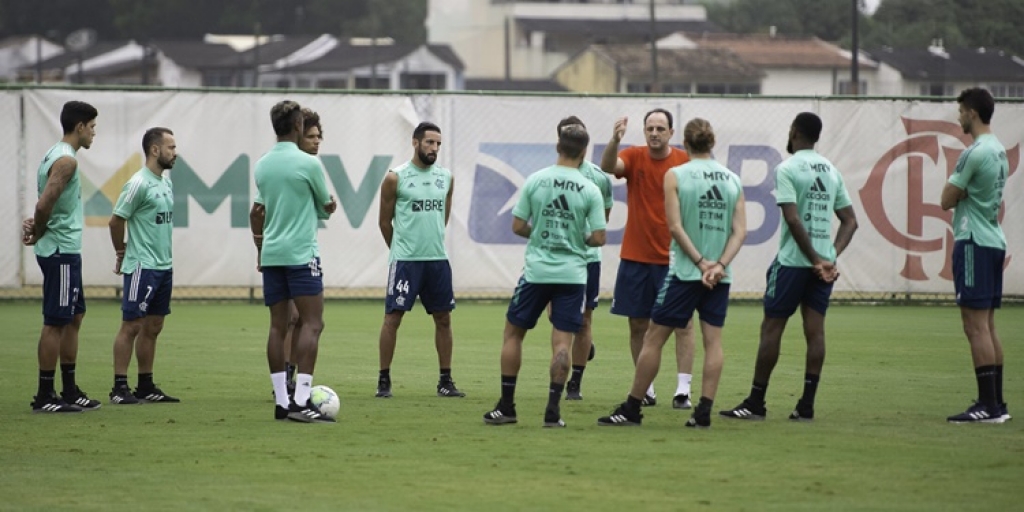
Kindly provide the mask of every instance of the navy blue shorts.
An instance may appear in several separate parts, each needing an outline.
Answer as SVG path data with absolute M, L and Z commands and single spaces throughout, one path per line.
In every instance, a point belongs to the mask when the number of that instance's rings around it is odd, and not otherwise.
M 126 321 L 132 321 L 149 315 L 164 316 L 170 314 L 170 302 L 173 284 L 173 270 L 153 270 L 138 268 L 130 274 L 123 274 L 122 319 Z
M 418 295 L 428 315 L 437 312 L 452 311 L 455 307 L 451 268 L 448 260 L 433 260 L 431 261 L 394 261 L 390 263 L 385 305 L 385 313 L 391 313 L 395 311 L 411 311 Z
M 589 262 L 587 266 L 586 303 L 586 308 L 593 310 L 597 308 L 599 299 L 601 267 L 601 262 Z
M 63 326 L 71 323 L 75 315 L 84 314 L 86 310 L 81 271 L 81 254 L 62 254 L 58 253 L 48 257 L 35 257 L 43 275 L 43 309 L 44 325 L 55 326 Z
M 556 329 L 567 332 L 578 332 L 582 326 L 586 285 L 582 284 L 531 284 L 521 277 L 509 306 L 506 317 L 510 323 L 520 328 L 529 329 L 535 327 L 538 319 L 550 302 L 551 305 L 550 321 Z
M 959 306 L 974 309 L 995 309 L 1001 307 L 1001 303 L 1005 257 L 1005 250 L 981 246 L 970 240 L 955 241 L 952 257 L 956 302 Z
M 706 288 L 701 281 L 682 281 L 673 275 L 666 279 L 658 297 L 650 320 L 659 325 L 677 328 L 685 328 L 689 323 L 695 310 L 699 313 L 700 320 L 716 327 L 723 327 L 727 312 L 730 284 L 724 283 L 719 283 L 712 289 Z
M 650 318 L 659 291 L 668 273 L 668 266 L 637 262 L 629 260 L 621 260 L 618 270 L 611 309 L 611 313 L 632 318 Z
M 811 267 L 791 267 L 783 266 L 775 259 L 766 273 L 767 282 L 766 291 L 763 299 L 765 316 L 772 318 L 787 318 L 793 315 L 801 304 L 805 305 L 824 316 L 827 310 L 834 283 L 827 283 L 816 276 Z
M 304 265 L 278 266 L 262 267 L 264 301 L 266 306 L 271 306 L 285 300 L 303 296 L 313 296 L 320 295 L 323 291 L 322 269 L 319 256 Z

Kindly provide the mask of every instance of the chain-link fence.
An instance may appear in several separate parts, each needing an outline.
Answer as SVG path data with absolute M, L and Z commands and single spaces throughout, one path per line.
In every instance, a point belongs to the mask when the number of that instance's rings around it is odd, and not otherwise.
M 87 220 L 83 243 L 83 273 L 88 298 L 120 297 L 120 280 L 112 273 L 113 251 L 106 226 L 121 186 L 142 165 L 141 136 L 152 125 L 174 129 L 180 157 L 171 173 L 175 194 L 175 298 L 261 300 L 262 293 L 247 221 L 254 190 L 252 171 L 256 160 L 275 143 L 268 113 L 273 103 L 290 98 L 321 113 L 325 136 L 320 153 L 329 186 L 341 205 L 319 233 L 327 298 L 382 298 L 387 274 L 388 253 L 377 226 L 379 186 L 387 170 L 412 157 L 411 132 L 421 119 L 440 125 L 443 139 L 438 163 L 452 170 L 456 184 L 446 242 L 459 298 L 508 298 L 522 269 L 524 240 L 511 233 L 511 207 L 526 176 L 555 162 L 556 122 L 568 115 L 577 115 L 589 126 L 592 160 L 599 160 L 617 118 L 630 118 L 623 146 L 643 143 L 643 115 L 653 108 L 664 108 L 674 114 L 675 144 L 681 143 L 682 127 L 692 117 L 708 118 L 716 133 L 715 158 L 742 177 L 747 204 L 749 237 L 734 265 L 734 298 L 759 299 L 778 242 L 780 215 L 773 196 L 773 168 L 784 159 L 789 124 L 797 113 L 808 110 L 820 114 L 825 126 L 817 149 L 841 169 L 861 227 L 839 264 L 842 274 L 835 297 L 863 301 L 949 300 L 952 286 L 949 264 L 951 214 L 938 208 L 939 193 L 959 154 L 971 143 L 956 124 L 956 103 L 950 99 L 818 98 L 435 94 L 356 94 L 347 92 L 58 89 L 27 87 L 0 91 L 0 151 L 18 158 L 5 167 L 7 184 L 0 196 L 0 298 L 37 298 L 41 277 L 31 251 L 19 245 L 20 219 L 31 214 L 36 199 L 35 176 L 39 158 L 60 136 L 58 117 L 63 102 L 74 99 L 90 102 L 100 110 L 94 147 L 78 152 Z M 1006 183 L 1005 214 L 1010 219 L 1024 215 L 1023 179 L 1017 172 L 1024 126 L 1012 121 L 1024 113 L 1024 103 L 999 103 L 992 128 L 1007 148 L 1013 172 Z M 603 249 L 602 294 L 610 297 L 619 260 L 618 254 L 627 215 L 625 183 L 615 179 L 615 201 L 609 224 L 609 244 Z M 1024 226 L 1007 222 L 1006 293 L 1011 296 L 1024 296 L 1024 270 L 1016 259 L 1024 250 Z

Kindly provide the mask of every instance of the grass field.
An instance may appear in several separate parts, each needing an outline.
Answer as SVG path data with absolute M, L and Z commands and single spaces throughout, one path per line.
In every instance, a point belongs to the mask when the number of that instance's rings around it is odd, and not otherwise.
M 120 319 L 117 303 L 92 301 L 82 332 L 77 380 L 85 390 L 105 402 L 100 411 L 76 415 L 31 415 L 28 404 L 35 390 L 39 305 L 31 302 L 0 302 L 0 390 L 0 509 L 151 510 L 864 510 L 1024 510 L 1024 365 L 1024 309 L 1010 306 L 996 315 L 1008 361 L 1005 394 L 1017 419 L 1002 425 L 948 425 L 943 418 L 964 409 L 976 392 L 968 351 L 955 307 L 836 306 L 828 316 L 828 355 L 813 424 L 785 420 L 802 388 L 803 341 L 793 321 L 768 393 L 769 420 L 755 424 L 715 418 L 709 431 L 682 428 L 688 414 L 669 407 L 675 382 L 673 357 L 666 357 L 657 384 L 661 403 L 646 410 L 642 428 L 598 428 L 595 420 L 623 400 L 632 378 L 624 320 L 602 308 L 596 314 L 595 337 L 599 352 L 585 374 L 582 402 L 562 403 L 567 430 L 540 428 L 546 396 L 549 324 L 543 321 L 527 338 L 517 400 L 520 424 L 501 427 L 485 426 L 481 420 L 499 394 L 499 350 L 505 303 L 460 303 L 453 319 L 456 339 L 454 376 L 466 399 L 435 397 L 436 364 L 430 319 L 419 308 L 406 317 L 392 370 L 395 398 L 373 399 L 377 366 L 377 336 L 383 308 L 378 302 L 329 301 L 315 382 L 333 387 L 343 399 L 339 425 L 316 425 L 275 422 L 264 350 L 267 315 L 264 307 L 239 303 L 176 303 L 157 348 L 156 382 L 184 402 L 174 405 L 112 406 L 105 399 L 111 385 L 111 344 Z M 749 389 L 761 310 L 756 305 L 733 305 L 725 332 L 726 362 L 715 410 L 735 406 Z

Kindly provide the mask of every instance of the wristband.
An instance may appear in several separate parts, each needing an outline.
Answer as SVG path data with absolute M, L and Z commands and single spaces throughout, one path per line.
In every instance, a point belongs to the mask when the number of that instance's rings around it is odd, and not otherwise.
M 700 259 L 693 263 L 696 265 L 699 265 L 705 258 L 702 256 L 701 255 Z

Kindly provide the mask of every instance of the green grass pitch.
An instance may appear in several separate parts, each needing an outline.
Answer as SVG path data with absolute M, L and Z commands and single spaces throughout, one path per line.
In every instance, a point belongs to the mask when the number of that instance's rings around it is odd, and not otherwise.
M 632 378 L 625 319 L 610 315 L 605 304 L 594 314 L 597 356 L 585 373 L 582 402 L 562 403 L 567 429 L 541 429 L 548 374 L 550 324 L 543 320 L 527 337 L 517 399 L 520 424 L 498 427 L 483 425 L 481 417 L 499 397 L 499 355 L 505 303 L 461 302 L 454 314 L 454 377 L 466 399 L 436 398 L 437 366 L 430 319 L 419 307 L 404 318 L 393 368 L 394 399 L 374 399 L 382 302 L 329 301 L 315 382 L 333 387 L 343 400 L 338 425 L 275 422 L 264 349 L 269 315 L 262 306 L 239 303 L 176 302 L 157 347 L 156 382 L 184 402 L 165 405 L 115 406 L 106 402 L 112 379 L 112 341 L 120 320 L 117 303 L 92 301 L 83 327 L 78 369 L 79 385 L 105 405 L 98 411 L 75 415 L 33 415 L 28 404 L 35 391 L 37 341 L 41 317 L 38 302 L 0 302 L 0 390 L 0 510 L 751 510 L 1007 510 L 1024 508 L 1024 309 L 1009 306 L 996 314 L 1006 358 L 1005 396 L 1016 419 L 1002 425 L 949 425 L 944 416 L 964 410 L 976 393 L 969 355 L 956 307 L 833 306 L 827 320 L 827 357 L 813 424 L 785 420 L 802 389 L 804 348 L 798 319 L 792 320 L 768 394 L 769 420 L 753 424 L 721 419 L 716 411 L 736 405 L 749 389 L 761 312 L 755 305 L 733 305 L 724 333 L 725 365 L 711 430 L 695 431 L 682 427 L 689 413 L 670 408 L 676 373 L 669 343 L 657 382 L 660 404 L 646 410 L 641 428 L 599 428 L 595 421 L 624 399 Z M 694 384 L 699 388 L 700 350 Z

